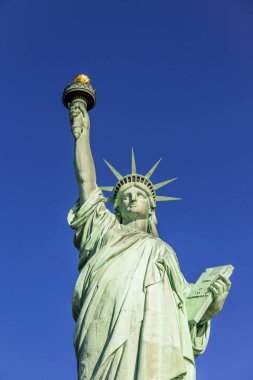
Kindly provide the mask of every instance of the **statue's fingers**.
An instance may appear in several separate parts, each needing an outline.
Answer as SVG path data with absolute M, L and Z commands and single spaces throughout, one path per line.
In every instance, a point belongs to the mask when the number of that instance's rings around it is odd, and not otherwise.
M 209 286 L 211 287 L 209 288 L 212 293 L 215 299 L 216 298 L 217 298 L 219 294 L 218 290 L 212 285 L 213 286 Z
M 84 108 L 81 113 L 82 118 L 85 119 L 87 118 L 86 111 L 85 113 L 85 108 Z
M 222 286 L 217 280 L 212 286 L 217 290 L 218 294 L 219 295 L 220 295 L 224 292 L 223 288 L 223 284 Z
M 219 279 L 214 283 L 218 283 L 216 284 L 220 285 L 221 288 L 219 289 L 222 289 L 223 292 L 226 292 L 227 290 L 227 286 L 225 282 L 221 279 Z
M 220 287 L 221 285 L 220 292 L 221 295 L 228 292 L 228 285 L 223 281 L 224 280 L 220 278 L 216 281 L 217 285 L 218 283 Z
M 226 285 L 227 290 L 229 290 L 231 287 L 232 283 L 231 282 L 226 276 L 222 275 L 220 276 L 222 280 L 223 280 Z

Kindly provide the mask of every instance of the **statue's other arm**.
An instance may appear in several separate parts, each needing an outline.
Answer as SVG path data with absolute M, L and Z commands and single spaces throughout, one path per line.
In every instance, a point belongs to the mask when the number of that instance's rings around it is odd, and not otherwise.
M 75 172 L 78 184 L 79 196 L 81 205 L 86 201 L 91 193 L 97 188 L 96 183 L 96 174 L 95 167 L 91 151 L 90 142 L 90 122 L 87 110 L 83 101 L 79 100 L 74 100 L 71 104 L 69 108 L 71 128 L 75 139 L 75 147 L 74 158 Z
M 214 283 L 210 288 L 211 293 L 212 292 L 213 296 L 213 300 L 211 304 L 207 310 L 202 318 L 202 322 L 204 322 L 210 320 L 219 313 L 222 309 L 231 287 L 231 281 L 225 276 L 221 274 L 220 276 Z

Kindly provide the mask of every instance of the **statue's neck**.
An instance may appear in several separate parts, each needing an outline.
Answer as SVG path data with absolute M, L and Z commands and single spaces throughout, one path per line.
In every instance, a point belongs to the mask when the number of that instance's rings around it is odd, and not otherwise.
M 131 229 L 143 232 L 147 232 L 148 226 L 148 219 L 140 219 L 134 220 L 126 219 L 128 220 L 123 220 L 122 223 L 124 225 L 126 225 Z

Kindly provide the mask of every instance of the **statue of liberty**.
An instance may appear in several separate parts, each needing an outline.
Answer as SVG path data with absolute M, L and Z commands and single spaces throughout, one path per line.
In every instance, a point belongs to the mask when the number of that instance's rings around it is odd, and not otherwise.
M 192 380 L 196 379 L 195 358 L 203 352 L 207 346 L 210 330 L 210 320 L 221 310 L 231 285 L 230 281 L 224 276 L 220 276 L 210 287 L 212 302 L 199 322 L 193 326 L 189 324 L 186 306 L 186 299 L 192 287 L 185 279 L 180 269 L 175 252 L 168 244 L 159 238 L 155 210 L 158 201 L 179 199 L 157 195 L 155 191 L 175 180 L 171 179 L 157 184 L 152 183 L 150 179 L 159 162 L 154 165 L 144 176 L 137 172 L 133 151 L 131 173 L 125 176 L 121 175 L 113 166 L 106 162 L 118 180 L 113 187 L 99 188 L 96 181 L 96 173 L 90 145 L 90 123 L 88 113 L 91 99 L 80 96 L 72 96 L 71 100 L 65 100 L 69 110 L 71 127 L 75 142 L 74 162 L 79 194 L 79 199 L 69 213 L 68 222 L 75 231 L 74 243 L 79 251 L 79 276 L 76 283 L 72 302 L 74 318 L 76 322 L 74 340 L 79 380 L 170 380 L 175 379 Z M 83 75 L 79 75 L 72 86 L 87 89 L 86 94 L 92 90 L 89 78 Z M 104 203 L 109 200 L 113 202 L 115 213 L 109 211 Z M 112 191 L 112 198 L 105 198 L 102 191 Z

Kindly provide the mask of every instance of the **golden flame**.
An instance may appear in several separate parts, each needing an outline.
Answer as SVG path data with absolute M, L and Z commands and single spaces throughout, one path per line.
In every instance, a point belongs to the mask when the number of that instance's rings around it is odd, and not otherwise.
M 83 74 L 79 74 L 74 78 L 74 82 L 79 82 L 83 84 L 88 84 L 89 86 L 90 82 L 90 78 L 87 75 Z

